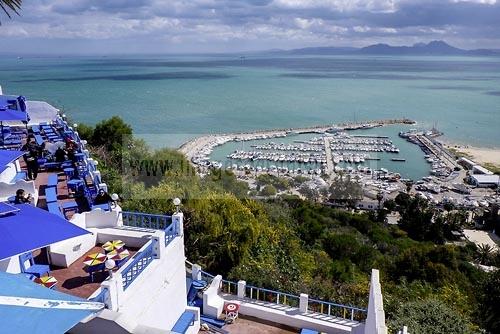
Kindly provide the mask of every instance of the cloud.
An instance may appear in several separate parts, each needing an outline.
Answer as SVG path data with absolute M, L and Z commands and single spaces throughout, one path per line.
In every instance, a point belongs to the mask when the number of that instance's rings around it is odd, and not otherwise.
M 11 20 L 4 19 L 0 32 L 15 50 L 26 37 L 42 45 L 42 39 L 52 46 L 60 42 L 61 50 L 79 42 L 92 47 L 88 50 L 109 52 L 112 45 L 116 52 L 135 52 L 143 50 L 147 44 L 147 52 L 171 52 L 256 50 L 270 48 L 288 48 L 319 45 L 361 46 L 381 42 L 397 44 L 407 44 L 435 39 L 443 39 L 460 47 L 500 47 L 500 4 L 495 0 L 245 0 L 105 0 L 40 0 L 25 3 L 21 17 L 15 17 Z M 23 45 L 21 49 L 26 50 L 27 46 Z

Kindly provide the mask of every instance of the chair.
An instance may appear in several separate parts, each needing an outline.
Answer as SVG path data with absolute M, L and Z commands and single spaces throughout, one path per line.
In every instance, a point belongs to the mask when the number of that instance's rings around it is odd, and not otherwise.
M 88 273 L 89 273 L 90 279 L 93 284 L 94 280 L 94 273 L 97 272 L 102 272 L 105 268 L 105 263 L 101 263 L 103 264 L 100 264 L 92 266 L 88 266 L 83 269 Z
M 67 220 L 67 213 L 73 211 L 74 211 L 77 213 L 79 212 L 79 208 L 77 202 L 75 201 L 67 201 L 62 204 L 62 210 L 65 217 Z
M 66 176 L 67 180 L 71 179 L 74 175 L 74 168 L 72 167 L 67 167 L 69 168 L 64 168 L 63 170 Z
M 67 181 L 68 190 L 69 190 L 74 193 L 76 193 L 77 192 L 79 187 L 83 187 L 84 183 L 85 182 L 81 179 L 72 179 Z
M 47 208 L 50 213 L 57 215 L 62 218 L 66 218 L 65 217 L 62 213 L 60 208 L 57 202 L 48 202 L 47 204 Z
M 40 277 L 44 275 L 45 274 L 49 275 L 50 269 L 49 265 L 35 264 L 34 261 L 33 256 L 31 252 L 27 252 L 19 256 L 20 262 L 21 271 L 26 274 L 32 274 L 38 277 Z M 26 263 L 30 263 L 28 267 L 26 267 Z
M 31 274 L 25 273 L 25 277 L 31 281 L 35 281 L 33 280 L 37 277 L 35 275 Z

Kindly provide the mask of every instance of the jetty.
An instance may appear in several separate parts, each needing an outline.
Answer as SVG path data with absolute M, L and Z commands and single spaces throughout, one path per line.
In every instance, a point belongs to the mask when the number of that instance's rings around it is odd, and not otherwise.
M 326 156 L 326 163 L 327 175 L 333 175 L 334 169 L 334 164 L 332 156 L 332 153 L 330 145 L 330 137 L 326 136 L 324 138 L 324 144 Z
M 297 134 L 310 133 L 326 133 L 331 130 L 366 129 L 381 126 L 397 124 L 416 124 L 416 121 L 406 118 L 399 119 L 386 119 L 347 123 L 319 125 L 297 128 L 287 128 L 263 130 L 257 130 L 249 132 L 242 132 L 215 134 L 208 134 L 197 137 L 190 140 L 181 145 L 178 150 L 186 156 L 190 160 L 196 157 L 200 151 L 209 149 L 229 141 L 239 141 L 269 138 L 285 137 L 287 135 L 293 133 Z

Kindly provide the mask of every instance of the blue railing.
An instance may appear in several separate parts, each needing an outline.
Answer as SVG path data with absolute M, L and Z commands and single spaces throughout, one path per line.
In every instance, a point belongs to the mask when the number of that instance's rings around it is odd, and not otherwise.
M 284 305 L 292 307 L 299 307 L 299 296 L 294 295 L 287 293 L 257 287 L 249 285 L 246 286 L 245 296 L 250 299 L 272 303 L 280 305 Z
M 316 299 L 309 298 L 308 303 L 308 312 L 314 312 L 324 314 L 331 316 L 358 321 L 362 321 L 366 319 L 366 309 L 359 308 L 347 305 L 338 304 L 324 301 Z
M 314 313 L 319 313 L 335 317 L 359 321 L 363 321 L 366 319 L 367 311 L 366 309 L 324 301 L 318 299 L 308 298 L 308 312 L 305 316 L 314 316 Z M 298 308 L 300 305 L 300 298 L 299 296 L 287 293 L 258 287 L 246 284 L 245 289 L 245 297 L 252 300 Z M 223 279 L 221 283 L 221 290 L 226 293 L 237 295 L 238 285 L 236 282 L 225 280 Z M 201 279 L 204 280 L 210 284 L 214 277 L 214 275 L 201 270 Z M 188 261 L 185 262 L 192 267 L 194 265 Z
M 175 231 L 175 228 L 174 223 L 172 223 L 164 230 L 165 234 L 165 247 L 169 245 L 169 244 L 177 235 Z
M 154 247 L 154 239 L 148 242 L 147 246 L 134 255 L 133 260 L 122 272 L 122 277 L 123 289 L 126 290 L 130 285 L 148 265 L 152 262 L 154 255 L 153 251 Z
M 209 284 L 210 284 L 215 276 L 211 274 L 204 271 L 201 271 L 201 279 L 205 281 Z
M 221 286 L 221 291 L 230 294 L 237 295 L 237 283 L 232 281 L 222 279 Z
M 137 212 L 132 212 L 122 211 L 121 214 L 122 214 L 123 224 L 127 226 L 137 227 L 144 228 L 161 230 L 165 230 L 172 222 L 172 216 L 152 214 L 141 213 Z

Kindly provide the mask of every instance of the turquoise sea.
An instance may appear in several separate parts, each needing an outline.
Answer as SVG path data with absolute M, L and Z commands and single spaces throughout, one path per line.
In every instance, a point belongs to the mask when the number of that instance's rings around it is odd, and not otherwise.
M 402 130 L 406 131 L 413 126 L 402 125 L 393 125 L 363 130 L 348 131 L 350 135 L 376 136 L 385 136 L 389 137 L 394 145 L 400 149 L 400 154 L 381 152 L 353 152 L 356 153 L 367 153 L 370 157 L 381 159 L 379 160 L 368 160 L 363 163 L 357 164 L 340 163 L 339 166 L 344 168 L 349 167 L 356 169 L 357 166 L 368 167 L 374 170 L 382 168 L 386 168 L 391 171 L 400 173 L 403 178 L 418 180 L 425 176 L 429 175 L 431 165 L 425 161 L 425 154 L 418 145 L 413 144 L 398 136 L 398 132 Z M 323 135 L 312 133 L 306 134 L 291 134 L 284 138 L 279 138 L 255 140 L 238 142 L 232 142 L 216 147 L 211 155 L 211 160 L 221 162 L 224 167 L 232 166 L 234 164 L 243 165 L 247 164 L 270 168 L 273 164 L 277 167 L 286 167 L 296 169 L 308 170 L 312 168 L 321 168 L 321 164 L 307 164 L 267 161 L 261 160 L 253 162 L 249 160 L 235 160 L 227 159 L 227 155 L 237 150 L 242 151 L 253 151 L 257 150 L 251 145 L 258 145 L 271 142 L 278 143 L 293 144 L 298 141 L 307 141 L 315 137 L 319 137 Z M 404 162 L 392 161 L 391 158 L 401 158 L 407 160 Z
M 112 115 L 119 115 L 132 125 L 136 133 L 144 136 L 156 146 L 177 146 L 184 140 L 198 134 L 240 131 L 268 128 L 283 128 L 348 121 L 407 117 L 417 120 L 421 127 L 437 126 L 449 141 L 488 147 L 500 147 L 500 58 L 460 57 L 319 56 L 287 57 L 275 55 L 248 56 L 244 59 L 234 55 L 221 56 L 45 57 L 0 57 L 0 83 L 7 94 L 22 94 L 33 100 L 46 100 L 63 110 L 77 122 L 95 123 Z

